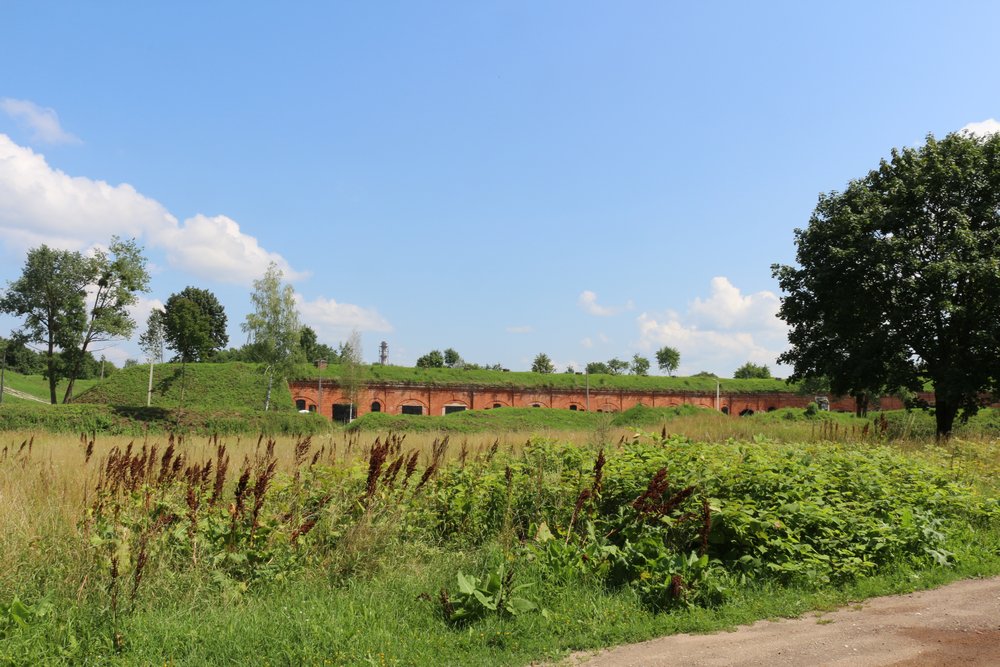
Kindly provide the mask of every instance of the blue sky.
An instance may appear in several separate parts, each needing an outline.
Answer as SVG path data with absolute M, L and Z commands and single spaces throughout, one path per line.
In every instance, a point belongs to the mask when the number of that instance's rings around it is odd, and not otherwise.
M 787 344 L 770 265 L 794 260 L 793 229 L 805 226 L 818 196 L 864 174 L 892 149 L 976 124 L 982 132 L 1000 128 L 1000 86 L 997 81 L 999 5 L 991 2 L 686 3 L 632 2 L 172 3 L 3 1 L 0 65 L 0 285 L 19 276 L 26 250 L 42 243 L 84 251 L 117 235 L 137 237 L 154 269 L 153 286 L 135 313 L 142 323 L 149 309 L 189 284 L 211 289 L 228 309 L 231 344 L 241 344 L 251 282 L 276 260 L 299 294 L 301 319 L 332 345 L 359 330 L 369 362 L 386 339 L 391 363 L 409 365 L 429 349 L 455 347 L 466 360 L 524 370 L 544 351 L 560 366 L 652 353 L 666 343 L 681 350 L 681 374 L 708 370 L 726 376 L 746 360 L 771 364 Z M 131 341 L 101 351 L 118 362 L 140 355 Z M 0 317 L 0 333 L 19 325 Z

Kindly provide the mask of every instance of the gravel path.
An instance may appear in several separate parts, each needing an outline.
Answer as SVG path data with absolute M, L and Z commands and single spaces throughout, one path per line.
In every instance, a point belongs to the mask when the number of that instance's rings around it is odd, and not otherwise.
M 834 666 L 867 667 L 893 665 L 903 667 L 1000 666 L 1000 577 L 983 580 L 966 580 L 932 590 L 903 595 L 875 598 L 831 612 L 814 612 L 793 620 L 762 621 L 727 632 L 704 635 L 676 635 L 590 654 L 576 654 L 560 664 L 589 667 L 742 666 Z

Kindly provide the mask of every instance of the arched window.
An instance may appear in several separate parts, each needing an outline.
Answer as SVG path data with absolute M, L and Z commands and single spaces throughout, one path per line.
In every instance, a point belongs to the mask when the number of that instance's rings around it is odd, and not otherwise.
M 376 401 L 372 402 L 372 403 L 370 407 L 370 411 L 373 412 L 381 412 L 381 406 L 380 402 Z
M 306 403 L 305 399 L 298 399 L 295 401 L 296 409 L 300 411 L 307 409 L 306 408 Z

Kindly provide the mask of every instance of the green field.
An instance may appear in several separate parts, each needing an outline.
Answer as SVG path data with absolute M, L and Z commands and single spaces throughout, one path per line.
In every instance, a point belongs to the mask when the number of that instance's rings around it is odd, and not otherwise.
M 777 443 L 766 430 L 752 440 L 700 441 L 676 435 L 568 441 L 492 435 L 443 442 L 438 436 L 341 433 L 306 439 L 145 439 L 99 437 L 92 445 L 74 436 L 5 434 L 0 451 L 0 664 L 196 664 L 521 665 L 560 658 L 569 652 L 685 631 L 702 632 L 889 592 L 898 592 L 1000 571 L 1000 450 L 995 442 L 957 442 L 946 448 L 907 443 L 903 449 L 875 442 Z

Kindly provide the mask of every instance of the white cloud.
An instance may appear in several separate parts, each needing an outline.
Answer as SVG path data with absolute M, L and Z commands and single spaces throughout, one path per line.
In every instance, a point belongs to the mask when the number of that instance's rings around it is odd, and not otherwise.
M 182 226 L 175 221 L 151 231 L 150 239 L 153 244 L 165 249 L 168 261 L 175 268 L 194 274 L 236 284 L 248 284 L 262 275 L 271 261 L 275 262 L 289 281 L 302 278 L 304 274 L 293 271 L 284 258 L 261 247 L 255 237 L 242 233 L 237 222 L 223 215 L 210 217 L 199 214 L 186 220 Z
M 592 348 L 594 344 L 593 340 L 589 337 L 585 337 L 580 341 L 580 345 L 585 348 L 588 349 Z
M 961 128 L 960 132 L 966 132 L 978 137 L 986 137 L 1000 132 L 1000 122 L 992 118 L 983 121 L 970 123 Z
M 597 294 L 589 290 L 585 290 L 578 296 L 578 304 L 584 311 L 591 315 L 602 317 L 607 317 L 616 315 L 622 312 L 633 308 L 633 304 L 630 300 L 623 306 L 603 306 L 597 303 Z
M 10 98 L 0 98 L 0 110 L 30 130 L 35 140 L 51 144 L 61 144 L 80 143 L 79 138 L 65 131 L 61 126 L 56 112 L 50 108 L 41 107 L 30 101 Z
M 776 358 L 787 346 L 787 327 L 775 316 L 780 303 L 776 294 L 764 291 L 745 296 L 724 277 L 715 277 L 711 283 L 711 295 L 704 299 L 696 298 L 684 315 L 670 311 L 657 315 L 643 312 L 637 319 L 640 337 L 639 348 L 648 352 L 665 345 L 677 348 L 681 354 L 681 373 L 691 373 L 707 370 L 726 377 L 746 361 L 765 364 L 776 370 Z
M 724 330 L 743 329 L 783 331 L 783 323 L 776 317 L 780 304 L 779 298 L 773 292 L 763 291 L 744 296 L 726 277 L 718 276 L 711 279 L 711 295 L 706 299 L 696 298 L 690 307 L 689 314 L 696 324 Z
M 150 246 L 164 250 L 170 265 L 204 279 L 246 285 L 262 274 L 269 262 L 275 261 L 291 281 L 305 275 L 294 271 L 282 257 L 261 247 L 256 238 L 241 231 L 237 222 L 227 217 L 197 215 L 181 223 L 159 202 L 143 195 L 127 184 L 113 186 L 103 181 L 71 176 L 48 165 L 44 156 L 14 143 L 7 135 L 0 134 L 0 243 L 20 251 L 42 244 L 65 249 L 86 249 L 98 241 L 105 242 L 113 235 L 139 238 Z
M 390 332 L 393 328 L 388 321 L 374 309 L 366 308 L 353 304 L 339 303 L 332 299 L 320 297 L 312 301 L 307 301 L 297 293 L 295 299 L 303 323 L 313 328 L 321 338 L 334 339 L 345 338 L 352 330 L 378 332 Z
M 505 329 L 507 333 L 516 334 L 525 334 L 532 333 L 534 330 L 532 326 L 528 325 L 523 325 L 519 326 L 509 326 Z

